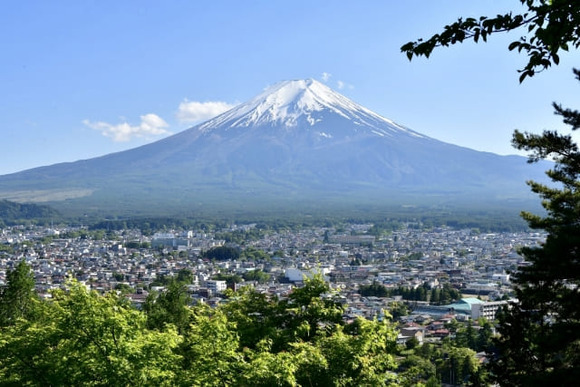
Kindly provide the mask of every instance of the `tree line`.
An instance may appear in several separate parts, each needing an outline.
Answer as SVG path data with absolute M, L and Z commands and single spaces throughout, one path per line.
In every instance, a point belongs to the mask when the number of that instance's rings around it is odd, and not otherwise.
M 426 283 L 420 286 L 414 287 L 399 286 L 393 288 L 389 288 L 375 280 L 372 284 L 366 285 L 360 285 L 358 291 L 363 296 L 388 297 L 401 296 L 403 300 L 412 301 L 425 301 L 437 305 L 441 305 L 448 304 L 461 299 L 462 295 L 460 291 L 454 288 L 448 283 L 440 287 L 431 287 Z
M 13 385 L 174 386 L 178 385 L 229 386 L 361 386 L 395 386 L 437 385 L 446 381 L 449 371 L 478 382 L 485 380 L 486 372 L 476 360 L 474 350 L 449 342 L 423 349 L 410 343 L 406 346 L 397 345 L 398 330 L 387 311 L 383 320 L 358 318 L 353 320 L 344 320 L 344 306 L 321 276 L 305 279 L 304 286 L 295 288 L 287 298 L 280 299 L 247 287 L 225 293 L 229 301 L 214 308 L 203 304 L 191 305 L 186 288 L 188 273 L 165 281 L 165 290 L 150 293 L 141 309 L 135 307 L 122 292 L 98 293 L 71 279 L 64 289 L 53 290 L 49 299 L 40 299 L 34 291 L 34 278 L 28 265 L 23 261 L 8 272 L 8 283 L 0 293 L 0 385 Z M 457 328 L 457 337 L 472 337 Z
M 202 304 L 189 306 L 189 298 L 182 283 L 176 280 L 169 282 L 165 292 L 150 294 L 142 310 L 136 309 L 124 295 L 112 292 L 102 295 L 71 279 L 65 289 L 54 290 L 50 299 L 40 300 L 33 291 L 34 282 L 26 263 L 20 263 L 9 276 L 10 282 L 1 297 L 0 354 L 0 385 L 89 385 L 116 386 L 141 385 L 267 386 L 328 385 L 385 385 L 397 378 L 392 372 L 396 367 L 395 357 L 397 333 L 393 322 L 359 319 L 346 324 L 342 319 L 343 307 L 334 300 L 329 286 L 319 276 L 306 281 L 304 287 L 294 289 L 287 299 L 279 300 L 248 288 L 229 294 L 230 302 L 214 309 Z

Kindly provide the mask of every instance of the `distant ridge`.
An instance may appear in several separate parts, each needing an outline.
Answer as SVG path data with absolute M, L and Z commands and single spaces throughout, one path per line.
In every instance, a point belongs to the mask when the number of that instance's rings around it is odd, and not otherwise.
M 14 225 L 29 221 L 42 222 L 56 221 L 60 220 L 61 216 L 58 212 L 48 206 L 33 204 L 24 204 L 12 202 L 5 200 L 0 200 L 0 225 Z
M 427 203 L 448 205 L 487 201 L 501 203 L 530 198 L 527 179 L 542 179 L 546 165 L 529 165 L 522 156 L 499 156 L 442 142 L 400 125 L 369 110 L 314 79 L 279 82 L 252 99 L 208 121 L 164 139 L 133 149 L 91 159 L 42 167 L 0 177 L 0 198 L 24 198 L 28 201 L 47 201 L 60 209 L 93 212 L 106 212 L 112 208 L 121 209 L 128 214 L 167 210 L 194 211 L 204 208 L 233 208 L 309 205 L 314 208 L 332 203 L 345 205 L 366 202 L 390 204 Z

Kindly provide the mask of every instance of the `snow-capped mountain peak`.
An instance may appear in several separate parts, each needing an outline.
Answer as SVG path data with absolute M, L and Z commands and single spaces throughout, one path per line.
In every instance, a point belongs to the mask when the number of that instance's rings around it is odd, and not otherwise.
M 235 128 L 269 126 L 279 125 L 288 128 L 300 126 L 314 126 L 324 120 L 325 116 L 336 115 L 350 121 L 355 127 L 365 127 L 380 136 L 391 135 L 395 132 L 403 132 L 414 136 L 425 137 L 420 134 L 397 124 L 367 109 L 321 83 L 312 79 L 298 80 L 283 81 L 267 88 L 263 92 L 247 102 L 238 106 L 203 124 L 198 128 L 203 132 L 207 132 L 217 128 Z
M 307 214 L 324 208 L 324 214 L 353 206 L 359 215 L 362 209 L 385 205 L 385 209 L 403 204 L 448 206 L 455 202 L 459 204 L 497 199 L 503 206 L 507 198 L 527 198 L 529 194 L 523 182 L 528 179 L 541 181 L 548 166 L 539 164 L 531 173 L 525 158 L 518 156 L 500 156 L 448 144 L 407 129 L 359 105 L 315 80 L 297 80 L 277 83 L 254 98 L 211 120 L 158 141 L 132 149 L 86 160 L 37 168 L 0 177 L 0 193 L 5 198 L 25 198 L 46 202 L 47 194 L 81 215 L 90 207 L 98 214 L 106 214 L 114 202 L 122 213 L 155 214 L 177 211 L 181 214 L 207 212 L 211 214 L 243 214 L 247 209 L 254 217 L 261 208 L 269 217 L 281 208 L 283 214 L 294 212 Z

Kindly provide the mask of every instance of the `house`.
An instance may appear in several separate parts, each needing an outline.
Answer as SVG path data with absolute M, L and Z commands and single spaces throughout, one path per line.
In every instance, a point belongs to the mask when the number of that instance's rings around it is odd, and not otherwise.
M 423 342 L 425 328 L 418 326 L 410 326 L 401 328 L 397 340 L 397 344 L 404 344 L 413 337 L 417 340 L 419 344 L 422 344 Z

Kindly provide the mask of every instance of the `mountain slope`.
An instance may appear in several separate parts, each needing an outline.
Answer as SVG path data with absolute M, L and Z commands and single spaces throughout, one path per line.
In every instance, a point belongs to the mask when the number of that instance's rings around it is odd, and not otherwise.
M 113 202 L 128 209 L 168 203 L 186 208 L 208 204 L 242 206 L 250 200 L 270 204 L 291 199 L 325 204 L 330 198 L 337 201 L 350 200 L 408 198 L 437 197 L 451 202 L 457 198 L 468 201 L 478 197 L 500 200 L 530 196 L 524 180 L 541 178 L 545 166 L 529 166 L 522 157 L 497 155 L 473 150 L 441 142 L 399 125 L 361 106 L 313 79 L 279 82 L 252 99 L 213 119 L 165 139 L 137 148 L 96 158 L 38 168 L 0 177 L 0 198 L 57 201 L 66 198 L 68 204 L 81 203 L 86 207 L 102 210 Z
M 16 225 L 25 223 L 32 220 L 38 223 L 48 223 L 52 221 L 59 221 L 61 216 L 57 211 L 47 206 L 32 204 L 24 204 L 16 203 L 5 200 L 0 200 L 0 226 L 9 225 Z

